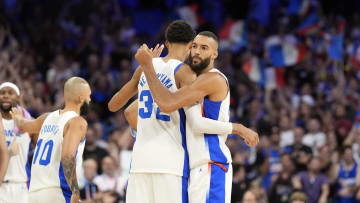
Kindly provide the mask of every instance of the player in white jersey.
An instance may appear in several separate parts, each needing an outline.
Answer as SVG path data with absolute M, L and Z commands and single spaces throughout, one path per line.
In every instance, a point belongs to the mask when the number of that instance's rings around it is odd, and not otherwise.
M 214 61 L 217 56 L 218 41 L 216 35 L 210 32 L 206 31 L 198 34 L 195 38 L 192 45 L 190 56 L 190 64 L 192 69 L 198 74 L 198 78 L 191 85 L 186 86 L 175 92 L 167 89 L 158 78 L 156 74 L 156 68 L 153 64 L 151 57 L 151 53 L 147 46 L 143 46 L 137 51 L 136 58 L 144 72 L 153 97 L 162 112 L 171 112 L 183 107 L 190 105 L 198 101 L 203 100 L 203 115 L 207 118 L 223 121 L 229 121 L 230 98 L 229 85 L 226 78 L 221 72 L 214 68 Z M 225 143 L 228 134 L 204 134 L 194 133 L 192 124 L 188 122 L 187 129 L 187 141 L 190 163 L 189 203 L 230 203 L 232 178 L 231 156 L 230 152 Z M 258 134 L 247 128 L 247 132 L 243 137 L 248 145 L 253 146 L 258 143 Z M 200 115 L 202 110 L 197 109 Z M 191 108 L 197 108 L 196 106 Z
M 13 83 L 9 82 L 5 82 L 0 85 L 0 109 L 2 117 L 1 122 L 3 124 L 5 137 L 7 145 L 9 148 L 9 152 L 10 158 L 2 186 L 0 188 L 0 202 L 8 203 L 13 202 L 22 202 L 26 203 L 28 199 L 28 186 L 27 184 L 30 179 L 30 170 L 29 151 L 31 147 L 31 138 L 29 133 L 19 132 L 15 125 L 14 121 L 11 117 L 10 112 L 11 108 L 18 106 L 20 95 L 20 89 Z
M 65 108 L 61 110 L 57 110 L 53 112 L 44 114 L 34 120 L 28 120 L 24 119 L 17 109 L 13 108 L 11 112 L 12 116 L 20 130 L 32 133 L 39 133 L 38 141 L 36 146 L 32 164 L 29 199 L 29 203 L 78 203 L 80 197 L 76 172 L 76 167 L 81 167 L 82 157 L 85 141 L 85 136 L 87 128 L 87 123 L 85 119 L 80 116 L 81 110 L 89 104 L 91 92 L 89 84 L 84 79 L 77 77 L 72 77 L 66 81 L 64 88 Z
M 4 130 L 2 122 L 0 122 L 0 188 L 3 180 L 7 169 L 9 158 L 9 153 L 7 148 L 7 144 L 6 143 Z M 0 113 L 0 118 L 2 121 L 2 116 Z
M 131 97 L 137 92 L 139 92 L 139 107 L 136 142 L 134 146 L 130 176 L 127 194 L 127 202 L 188 202 L 187 193 L 188 161 L 185 136 L 186 132 L 185 118 L 192 113 L 181 108 L 179 111 L 168 114 L 162 113 L 153 101 L 146 79 L 138 68 L 133 77 L 112 99 L 109 104 L 109 109 L 115 111 L 121 108 L 127 101 Z M 188 56 L 189 48 L 191 44 L 191 39 L 184 43 L 176 42 L 176 38 L 186 37 L 192 29 L 184 21 L 175 21 L 168 26 L 166 34 L 168 51 L 169 55 L 164 58 L 154 58 L 152 62 L 156 68 L 157 75 L 165 86 L 172 91 L 176 91 L 179 87 L 190 84 L 196 77 L 195 73 L 190 77 L 183 77 L 189 73 L 193 73 L 190 68 L 181 62 Z M 200 114 L 189 116 L 197 119 L 198 129 L 210 132 L 232 132 L 232 124 L 202 118 Z M 136 104 L 129 107 L 137 108 Z M 134 112 L 132 109 L 128 112 Z

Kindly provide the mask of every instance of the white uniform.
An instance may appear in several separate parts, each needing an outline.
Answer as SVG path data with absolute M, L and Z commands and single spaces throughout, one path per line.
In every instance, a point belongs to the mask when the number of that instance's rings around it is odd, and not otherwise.
M 0 203 L 8 203 L 12 202 L 15 203 L 22 202 L 26 203 L 28 200 L 28 189 L 27 184 L 30 178 L 30 173 L 29 152 L 31 142 L 30 135 L 27 133 L 20 134 L 15 132 L 15 124 L 13 120 L 7 120 L 3 118 L 2 121 L 4 128 L 5 133 L 5 137 L 8 147 L 9 147 L 16 137 L 16 142 L 19 147 L 19 154 L 10 158 L 8 167 L 7 171 L 5 175 L 4 182 L 0 188 Z
M 170 114 L 166 114 L 162 113 L 152 97 L 151 93 L 144 74 L 142 74 L 138 86 L 138 95 L 139 109 L 136 141 L 133 149 L 130 175 L 128 184 L 126 202 L 129 203 L 170 203 L 177 203 L 187 202 L 187 189 L 189 172 L 188 159 L 186 144 L 185 114 L 183 108 Z M 165 63 L 162 58 L 154 58 L 153 61 L 154 68 L 161 83 L 172 92 L 177 91 L 175 79 L 175 73 L 183 63 L 175 59 L 171 59 Z
M 29 201 L 31 203 L 66 203 L 70 202 L 72 193 L 66 181 L 61 161 L 61 154 L 63 138 L 63 133 L 64 127 L 69 120 L 79 115 L 72 111 L 65 112 L 60 115 L 58 110 L 48 114 L 41 128 L 34 155 L 32 165 L 30 186 Z M 78 172 L 78 167 L 81 167 L 82 163 L 82 156 L 85 143 L 85 138 L 79 145 L 76 154 L 76 166 Z
M 189 124 L 187 124 L 187 143 L 189 155 L 190 166 L 189 203 L 230 203 L 231 194 L 232 178 L 231 153 L 225 143 L 228 135 L 208 134 L 199 134 L 193 132 Z M 211 119 L 228 122 L 230 113 L 230 93 L 229 91 L 226 97 L 223 101 L 212 101 L 204 97 L 203 106 L 203 116 Z M 218 69 L 213 69 L 209 72 L 217 72 L 227 80 L 225 76 Z

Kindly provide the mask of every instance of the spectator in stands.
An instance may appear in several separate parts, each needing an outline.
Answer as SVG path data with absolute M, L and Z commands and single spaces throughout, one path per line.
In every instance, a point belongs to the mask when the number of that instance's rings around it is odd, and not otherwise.
M 305 172 L 301 172 L 296 176 L 294 178 L 294 188 L 296 189 L 300 189 L 307 195 L 309 203 L 327 203 L 329 194 L 329 180 L 324 174 L 320 173 L 320 162 L 319 158 L 313 156 L 308 166 L 308 170 Z
M 95 195 L 98 191 L 98 187 L 97 186 L 93 181 L 95 176 L 97 172 L 97 163 L 95 159 L 92 159 L 90 158 L 84 161 L 84 174 L 86 181 L 85 179 L 84 189 L 83 187 L 80 191 L 80 196 L 82 200 L 89 200 L 93 199 Z

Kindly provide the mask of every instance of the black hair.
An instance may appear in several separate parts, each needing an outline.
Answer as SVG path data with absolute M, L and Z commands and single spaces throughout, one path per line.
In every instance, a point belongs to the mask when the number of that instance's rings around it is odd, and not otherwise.
M 206 36 L 211 38 L 215 40 L 217 43 L 218 45 L 219 43 L 219 39 L 218 38 L 213 32 L 209 31 L 203 31 L 197 34 L 199 35 Z
M 167 28 L 166 27 L 165 36 L 166 40 L 170 42 L 171 43 L 179 43 L 186 44 L 192 41 L 195 37 L 195 30 L 187 23 L 183 20 L 176 20 L 169 24 Z

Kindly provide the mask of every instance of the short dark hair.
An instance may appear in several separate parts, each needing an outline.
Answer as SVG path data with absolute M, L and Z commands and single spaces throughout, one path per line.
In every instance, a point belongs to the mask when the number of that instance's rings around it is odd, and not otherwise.
M 176 20 L 169 24 L 170 25 L 166 28 L 165 35 L 166 40 L 170 42 L 171 43 L 179 43 L 186 44 L 190 42 L 194 39 L 195 35 L 196 34 L 194 29 L 187 23 L 183 20 Z
M 203 31 L 197 34 L 199 35 L 206 36 L 212 38 L 218 43 L 219 43 L 218 37 L 212 32 L 210 31 Z

